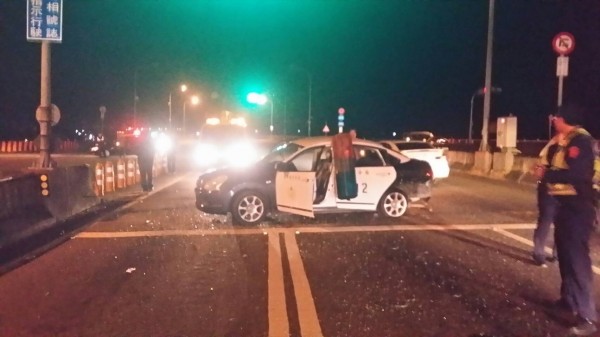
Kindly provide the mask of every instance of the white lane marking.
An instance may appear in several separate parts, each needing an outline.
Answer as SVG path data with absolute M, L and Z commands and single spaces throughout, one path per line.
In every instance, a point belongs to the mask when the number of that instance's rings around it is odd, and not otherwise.
M 286 301 L 284 285 L 284 280 L 280 242 L 278 233 L 270 233 L 268 236 L 268 307 L 269 337 L 289 337 L 289 322 L 287 314 Z
M 173 230 L 143 231 L 115 232 L 82 232 L 74 238 L 122 238 L 143 237 L 166 236 L 199 236 L 222 235 L 250 235 L 276 233 L 332 233 L 355 232 L 407 231 L 423 231 L 432 230 L 436 231 L 469 230 L 493 230 L 497 228 L 508 229 L 531 229 L 535 228 L 535 224 L 505 224 L 441 225 L 426 224 L 424 225 L 399 225 L 369 226 L 324 227 L 307 227 L 285 228 L 269 228 L 215 229 Z
M 495 228 L 494 231 L 505 236 L 510 238 L 514 240 L 529 246 L 533 248 L 534 244 L 532 240 L 527 239 L 515 234 L 499 228 Z M 596 274 L 600 275 L 600 268 L 593 265 L 592 266 L 592 271 Z M 548 254 L 552 252 L 551 248 L 545 246 L 545 250 Z
M 188 173 L 186 174 L 178 177 L 167 183 L 159 188 L 156 189 L 152 191 L 147 194 L 140 197 L 114 210 L 107 215 L 106 215 L 96 222 L 100 222 L 104 218 L 111 214 L 127 209 L 151 196 L 177 183 L 185 178 L 190 175 L 192 173 Z
M 287 233 L 284 234 L 288 258 L 297 306 L 301 336 L 312 337 L 323 337 L 313 297 L 310 286 L 302 260 L 294 233 Z

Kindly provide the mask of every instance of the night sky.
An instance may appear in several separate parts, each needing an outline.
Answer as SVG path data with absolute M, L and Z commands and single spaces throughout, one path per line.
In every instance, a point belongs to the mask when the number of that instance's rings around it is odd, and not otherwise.
M 286 1 L 238 0 L 63 0 L 63 43 L 52 45 L 52 101 L 61 108 L 62 118 L 56 129 L 57 134 L 71 136 L 75 128 L 99 128 L 99 105 L 107 106 L 107 125 L 112 129 L 123 126 L 132 115 L 134 98 L 134 73 L 137 73 L 138 116 L 156 126 L 166 125 L 168 117 L 168 96 L 172 92 L 174 125 L 180 124 L 183 95 L 177 89 L 181 82 L 190 86 L 189 93 L 199 93 L 204 103 L 196 107 L 187 106 L 189 122 L 196 125 L 206 116 L 225 109 L 250 116 L 251 127 L 267 132 L 271 106 L 253 107 L 245 102 L 245 95 L 252 90 L 273 94 L 275 133 L 283 133 L 284 110 L 287 132 L 305 134 L 308 105 L 308 74 L 312 75 L 312 134 L 319 134 L 325 123 L 336 130 L 338 107 L 346 108 L 346 126 L 357 129 L 360 136 L 389 139 L 393 131 L 428 130 L 440 136 L 467 138 L 471 95 L 484 85 L 488 12 L 488 0 L 402 0 L 336 1 L 292 0 Z M 556 55 L 550 41 L 557 33 L 565 31 L 574 34 L 576 46 L 570 57 L 569 74 L 564 83 L 563 102 L 584 105 L 588 113 L 587 127 L 597 138 L 600 134 L 600 0 L 496 0 L 492 84 L 503 92 L 492 96 L 491 119 L 512 114 L 518 117 L 520 140 L 548 137 L 548 114 L 553 113 L 557 103 Z M 37 134 L 38 125 L 34 117 L 40 94 L 40 44 L 26 41 L 26 0 L 0 0 L 0 139 L 31 137 Z M 480 137 L 483 96 L 474 99 L 475 138 Z

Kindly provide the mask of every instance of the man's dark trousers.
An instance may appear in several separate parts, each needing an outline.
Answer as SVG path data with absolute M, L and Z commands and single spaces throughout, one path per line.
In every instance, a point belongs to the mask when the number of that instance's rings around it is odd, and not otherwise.
M 593 321 L 597 321 L 597 314 L 594 300 L 593 277 L 589 252 L 589 239 L 593 229 L 595 211 L 592 203 L 581 202 L 578 197 L 561 197 L 560 204 L 555 221 L 555 240 L 557 247 L 560 271 L 562 279 L 561 290 L 561 296 L 581 317 Z
M 148 191 L 152 190 L 153 186 L 153 156 L 147 155 L 138 155 L 138 162 L 140 174 L 141 182 L 141 186 L 144 191 Z

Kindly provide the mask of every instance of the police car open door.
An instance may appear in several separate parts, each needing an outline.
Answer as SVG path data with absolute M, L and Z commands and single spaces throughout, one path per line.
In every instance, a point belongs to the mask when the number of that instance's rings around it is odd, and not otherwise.
M 313 206 L 315 179 L 315 171 L 301 172 L 284 172 L 278 171 L 276 175 L 276 200 L 278 211 L 311 217 L 314 217 Z

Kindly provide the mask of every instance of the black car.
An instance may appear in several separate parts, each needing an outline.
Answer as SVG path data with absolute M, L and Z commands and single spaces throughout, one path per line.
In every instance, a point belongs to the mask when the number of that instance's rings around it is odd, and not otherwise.
M 273 149 L 267 156 L 250 167 L 240 168 L 226 168 L 203 174 L 198 178 L 195 190 L 197 208 L 207 213 L 224 214 L 231 212 L 234 223 L 243 224 L 254 224 L 260 222 L 270 212 L 275 210 L 312 217 L 316 214 L 361 211 L 376 211 L 385 216 L 395 218 L 402 216 L 412 202 L 428 201 L 431 195 L 432 177 L 432 169 L 427 162 L 411 159 L 393 150 L 387 149 L 378 143 L 355 138 L 352 142 L 354 172 L 357 194 L 349 198 L 340 194 L 340 168 L 336 168 L 332 147 L 332 137 L 310 137 L 296 140 L 282 144 Z

